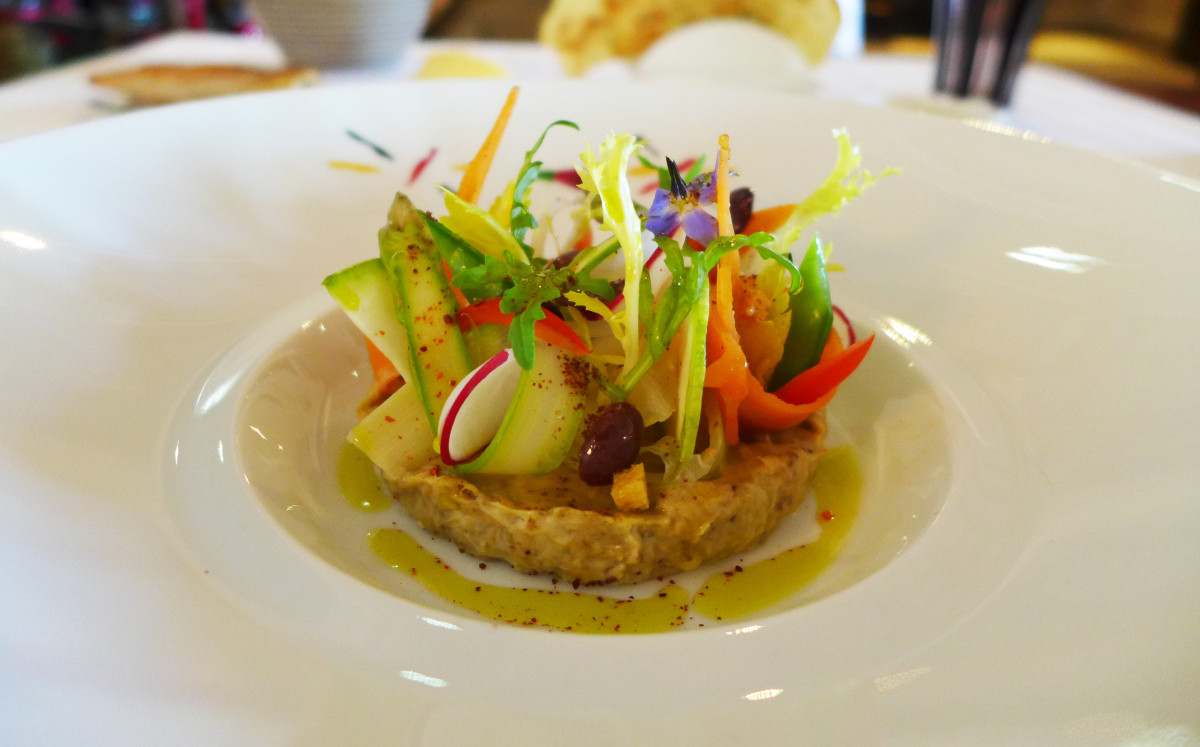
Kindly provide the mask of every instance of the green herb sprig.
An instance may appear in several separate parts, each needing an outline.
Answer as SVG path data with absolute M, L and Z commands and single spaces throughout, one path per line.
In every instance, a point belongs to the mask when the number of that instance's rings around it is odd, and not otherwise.
M 624 399 L 665 351 L 684 321 L 703 296 L 701 284 L 709 282 L 708 275 L 724 255 L 750 245 L 761 253 L 765 244 L 775 239 L 770 233 L 758 232 L 749 236 L 737 235 L 714 239 L 704 251 L 682 246 L 670 237 L 656 237 L 656 242 L 664 253 L 664 259 L 672 276 L 671 282 L 662 292 L 656 304 L 653 299 L 647 270 L 643 270 L 639 308 L 639 318 L 645 333 L 646 349 L 625 378 L 618 384 L 610 388 L 608 393 L 615 399 Z M 776 260 L 791 265 L 786 258 L 780 257 Z
M 514 316 L 509 329 L 509 340 L 519 365 L 528 371 L 533 365 L 535 352 L 534 324 L 545 317 L 543 305 L 559 300 L 566 291 L 580 291 L 592 294 L 608 302 L 615 296 L 612 285 L 606 280 L 591 277 L 587 271 L 578 272 L 568 267 L 559 268 L 539 258 L 527 263 L 508 253 L 503 261 L 487 255 L 480 264 L 462 270 L 450 281 L 468 297 L 499 286 L 504 289 L 500 295 L 500 311 Z
M 558 120 L 547 126 L 531 149 L 526 154 L 514 185 L 512 205 L 510 215 L 510 225 L 513 236 L 525 251 L 527 258 L 532 259 L 534 254 L 533 249 L 523 240 L 528 229 L 535 228 L 538 224 L 529 208 L 528 201 L 529 193 L 533 184 L 543 172 L 543 162 L 534 158 L 550 130 L 556 126 L 563 126 L 579 131 L 579 126 L 570 120 Z

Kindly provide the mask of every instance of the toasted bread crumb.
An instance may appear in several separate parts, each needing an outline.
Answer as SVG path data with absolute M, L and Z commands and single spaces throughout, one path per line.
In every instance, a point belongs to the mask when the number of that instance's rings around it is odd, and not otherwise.
M 636 463 L 625 470 L 614 475 L 612 490 L 612 498 L 618 509 L 624 511 L 644 511 L 650 507 L 644 464 Z

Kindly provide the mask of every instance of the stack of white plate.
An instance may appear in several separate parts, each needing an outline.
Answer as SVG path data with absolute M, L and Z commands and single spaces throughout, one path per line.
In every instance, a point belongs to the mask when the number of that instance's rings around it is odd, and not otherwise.
M 291 64 L 328 69 L 344 69 L 377 67 L 396 62 L 408 44 L 423 32 L 428 16 L 429 0 L 338 0 L 334 3 L 323 0 L 254 0 L 252 6 L 265 31 L 279 43 Z

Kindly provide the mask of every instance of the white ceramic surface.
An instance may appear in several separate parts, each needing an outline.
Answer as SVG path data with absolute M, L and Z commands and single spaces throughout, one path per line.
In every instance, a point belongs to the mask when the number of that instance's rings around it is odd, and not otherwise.
M 863 381 L 888 387 L 893 369 L 935 402 L 934 431 L 943 433 L 946 475 L 933 524 L 919 520 L 904 550 L 825 596 L 746 624 L 639 637 L 590 637 L 499 627 L 386 592 L 338 568 L 272 513 L 232 435 L 245 400 L 279 356 L 312 351 L 354 358 L 317 287 L 326 273 L 369 254 L 390 196 L 434 145 L 439 152 L 412 194 L 432 207 L 435 181 L 455 181 L 507 91 L 504 86 L 468 83 L 335 88 L 254 96 L 133 114 L 0 146 L 0 329 L 0 606 L 9 611 L 0 622 L 0 722 L 14 743 L 595 743 L 1096 744 L 1198 738 L 1200 468 L 1192 453 L 1200 402 L 1195 385 L 1200 194 L 1189 181 L 1051 145 L 910 114 L 735 90 L 526 85 L 495 173 L 510 173 L 547 121 L 574 118 L 595 143 L 610 129 L 632 129 L 670 153 L 712 150 L 717 133 L 731 134 L 736 165 L 766 204 L 790 198 L 817 182 L 832 162 L 830 128 L 847 125 L 872 165 L 904 168 L 822 227 L 849 271 L 835 278 L 838 300 L 885 342 Z M 886 511 L 890 473 L 864 454 L 879 505 L 862 524 L 904 522 Z M 835 411 L 845 438 L 877 431 L 858 401 Z M 912 415 L 883 408 L 878 432 L 899 436 Z M 332 169 L 331 159 L 377 164 L 378 174 Z M 553 137 L 544 155 L 562 166 L 574 153 Z M 386 161 L 345 133 L 350 128 L 390 150 Z M 343 414 L 313 414 L 332 434 Z
M 314 556 L 351 576 L 462 625 L 478 624 L 479 618 L 426 590 L 419 582 L 381 562 L 369 550 L 366 539 L 372 530 L 397 526 L 409 532 L 459 573 L 481 582 L 519 588 L 556 588 L 551 576 L 530 577 L 494 561 L 481 571 L 478 558 L 459 553 L 452 543 L 428 536 L 398 505 L 382 513 L 366 512 L 339 498 L 336 462 L 370 375 L 360 334 L 321 290 L 311 298 L 283 309 L 223 357 L 184 400 L 168 430 L 169 456 L 165 502 L 184 543 L 206 569 L 229 563 L 228 544 L 263 546 L 279 541 L 280 527 Z M 841 390 L 837 404 L 829 409 L 830 447 L 851 446 L 860 455 L 864 476 L 861 518 L 839 559 L 809 587 L 751 618 L 725 622 L 692 614 L 678 631 L 717 627 L 738 628 L 815 601 L 859 583 L 895 559 L 937 519 L 955 481 L 962 482 L 984 455 L 969 430 L 993 428 L 980 402 L 969 421 L 956 402 L 974 395 L 943 361 L 932 364 L 940 379 L 930 377 L 929 356 L 914 356 L 893 340 L 882 338 L 868 365 Z M 709 576 L 775 556 L 786 549 L 808 543 L 819 535 L 815 501 L 809 501 L 755 549 L 671 578 L 693 594 Z M 279 574 L 257 574 L 237 557 L 224 573 L 241 603 L 255 605 L 272 596 L 277 586 L 325 583 L 288 567 Z M 644 598 L 660 591 L 661 581 L 581 590 L 585 594 Z M 323 596 L 316 585 L 275 614 L 283 626 L 321 611 L 296 607 Z M 379 658 L 382 641 L 363 640 L 358 654 Z M 338 629 L 313 629 L 312 633 L 337 643 Z M 412 613 L 406 605 L 388 615 Z M 974 590 L 964 587 L 958 593 L 969 598 Z
M 812 68 L 797 45 L 785 36 L 765 26 L 747 20 L 723 18 L 689 24 L 667 34 L 652 43 L 632 65 L 636 77 L 668 84 L 693 83 L 698 80 L 727 85 L 752 85 L 756 87 L 795 91 L 810 90 L 814 85 Z M 695 50 L 705 50 L 701 55 Z

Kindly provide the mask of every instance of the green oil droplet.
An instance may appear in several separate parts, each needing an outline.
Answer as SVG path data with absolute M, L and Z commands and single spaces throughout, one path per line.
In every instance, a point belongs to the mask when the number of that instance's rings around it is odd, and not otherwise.
M 371 512 L 379 512 L 392 505 L 393 499 L 384 489 L 371 461 L 363 452 L 348 442 L 342 444 L 337 461 L 337 479 L 340 492 L 349 504 L 361 510 Z
M 857 514 L 862 492 L 862 476 L 856 452 L 851 446 L 832 448 L 823 456 L 812 485 L 816 497 L 818 521 L 821 527 L 820 537 L 810 544 L 790 549 L 770 558 L 735 571 L 716 574 L 709 578 L 693 600 L 692 611 L 705 616 L 725 621 L 743 618 L 767 609 L 806 587 L 835 559 L 842 547 Z
M 683 624 L 688 610 L 688 592 L 673 584 L 667 583 L 653 596 L 637 599 L 622 599 L 600 596 L 580 591 L 513 588 L 480 583 L 469 579 L 452 570 L 405 532 L 394 529 L 380 529 L 370 535 L 369 542 L 375 555 L 397 570 L 410 575 L 427 588 L 445 599 L 488 618 L 515 625 L 538 626 L 583 633 L 645 633 L 662 632 Z

